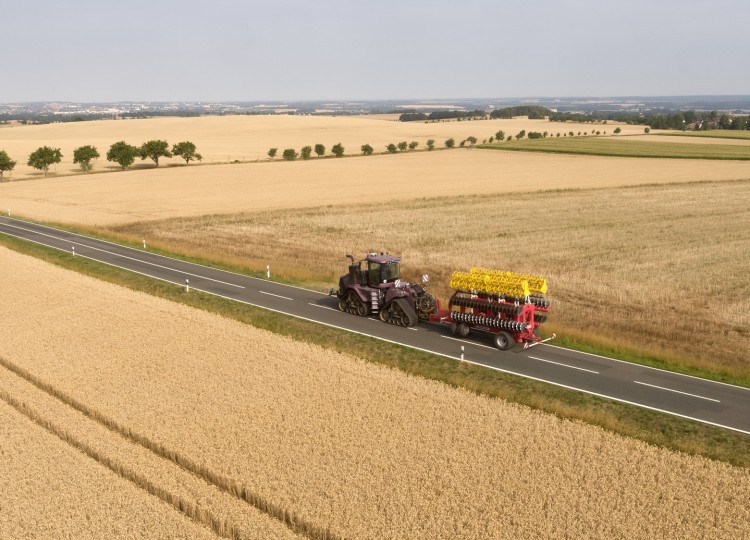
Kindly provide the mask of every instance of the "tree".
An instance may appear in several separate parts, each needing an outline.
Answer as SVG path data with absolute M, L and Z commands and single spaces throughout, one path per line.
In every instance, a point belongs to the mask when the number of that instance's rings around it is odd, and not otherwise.
M 142 160 L 149 159 L 153 160 L 157 167 L 159 167 L 159 161 L 160 157 L 165 157 L 169 158 L 173 156 L 169 149 L 168 144 L 166 140 L 151 140 L 144 143 L 139 150 L 139 155 Z
M 312 147 L 310 146 L 305 146 L 301 149 L 300 153 L 303 160 L 308 160 L 311 156 L 312 151 Z
M 397 149 L 397 147 L 395 144 L 391 143 L 386 146 L 386 148 L 389 153 L 396 153 Z
M 372 146 L 368 144 L 365 144 L 361 146 L 361 150 L 363 154 L 368 156 L 372 154 L 374 150 Z
M 416 141 L 411 141 L 408 146 L 410 150 L 414 150 L 418 147 L 419 143 Z
M 173 155 L 178 156 L 182 158 L 186 161 L 187 166 L 191 160 L 195 160 L 199 161 L 203 160 L 201 154 L 197 153 L 195 144 L 189 141 L 184 141 L 174 145 L 171 151 Z
M 79 164 L 84 173 L 88 173 L 93 167 L 91 163 L 91 159 L 97 159 L 101 156 L 95 146 L 87 145 L 74 149 L 73 158 L 74 164 Z
M 63 157 L 59 148 L 53 148 L 46 146 L 39 148 L 30 154 L 27 164 L 32 167 L 43 171 L 46 177 L 48 173 L 49 166 L 60 162 Z
M 279 148 L 270 148 L 267 154 L 271 160 L 272 159 L 276 156 L 278 149 Z
M 472 146 L 477 143 L 477 138 L 473 136 L 469 136 L 466 140 Z
M 494 141 L 494 136 L 491 136 L 489 139 L 489 143 L 493 143 Z
M 426 142 L 428 151 L 432 151 L 434 149 L 435 145 L 435 140 L 431 139 L 428 139 L 427 144 Z
M 344 154 L 345 149 L 344 148 L 341 143 L 338 143 L 331 148 L 331 152 L 337 157 L 342 157 Z
M 508 135 L 506 139 L 506 142 L 508 142 L 512 140 L 512 136 L 510 135 Z
M 505 137 L 504 131 L 500 130 L 496 132 L 495 137 L 498 141 L 502 141 Z
M 455 145 L 455 140 L 452 138 L 449 139 L 445 141 L 445 146 L 448 148 L 453 148 Z
M 650 129 L 651 128 L 648 127 L 644 128 L 644 133 L 646 133 L 646 134 L 650 133 Z
M 111 145 L 111 146 L 106 156 L 107 160 L 117 163 L 121 166 L 122 170 L 124 170 L 134 162 L 139 150 L 134 146 L 132 146 L 123 141 L 119 141 Z
M 398 146 L 399 151 L 403 151 L 402 152 L 406 150 L 408 146 L 408 143 L 405 141 L 401 141 L 403 142 L 399 142 L 397 146 Z
M 295 149 L 290 148 L 284 150 L 282 156 L 284 160 L 292 161 L 296 159 L 298 155 Z
M 12 160 L 4 150 L 0 150 L 0 179 L 2 179 L 4 171 L 8 171 L 9 172 L 13 170 L 16 164 L 16 161 Z
M 526 134 L 525 130 L 522 130 L 515 136 L 517 140 L 523 139 Z
M 318 157 L 322 157 L 325 153 L 325 146 L 322 144 L 317 144 L 314 146 L 314 150 Z

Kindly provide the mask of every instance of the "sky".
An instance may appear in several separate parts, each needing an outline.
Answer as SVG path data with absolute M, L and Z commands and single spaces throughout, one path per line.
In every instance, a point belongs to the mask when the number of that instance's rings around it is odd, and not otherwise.
M 0 103 L 39 101 L 105 102 L 120 101 L 260 101 L 422 99 L 602 96 L 713 95 L 750 94 L 750 71 L 744 63 L 750 44 L 750 3 L 745 0 L 537 0 L 533 1 L 481 0 L 384 0 L 373 2 L 338 0 L 265 2 L 220 0 L 167 2 L 161 0 L 118 2 L 83 0 L 19 0 L 3 3 L 1 40 L 3 73 L 0 83 Z

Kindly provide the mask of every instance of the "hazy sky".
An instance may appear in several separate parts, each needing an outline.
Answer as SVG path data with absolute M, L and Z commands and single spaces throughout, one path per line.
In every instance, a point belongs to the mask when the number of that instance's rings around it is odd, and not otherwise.
M 0 102 L 39 101 L 106 101 L 372 99 L 552 96 L 750 94 L 750 69 L 745 62 L 750 46 L 750 4 L 745 0 L 544 0 L 524 1 L 486 0 L 276 1 L 151 1 L 33 0 L 5 2 L 2 10 Z

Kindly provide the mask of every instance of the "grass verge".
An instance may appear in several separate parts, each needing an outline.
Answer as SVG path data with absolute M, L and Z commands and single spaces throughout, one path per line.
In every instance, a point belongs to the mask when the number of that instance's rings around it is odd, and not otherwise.
M 603 137 L 590 136 L 584 137 L 547 138 L 532 140 L 528 139 L 497 144 L 478 145 L 478 148 L 513 151 L 553 153 L 621 157 L 688 159 L 727 160 L 750 160 L 750 147 L 735 145 L 705 145 L 685 143 L 638 141 L 615 137 Z
M 649 410 L 464 363 L 275 313 L 197 291 L 186 293 L 182 288 L 88 259 L 10 237 L 0 235 L 0 244 L 21 253 L 36 257 L 56 265 L 135 290 L 204 310 L 289 337 L 313 343 L 327 349 L 349 354 L 417 376 L 439 381 L 480 394 L 515 402 L 561 417 L 586 422 L 623 435 L 637 438 L 654 445 L 726 462 L 736 466 L 750 468 L 750 437 L 723 429 Z

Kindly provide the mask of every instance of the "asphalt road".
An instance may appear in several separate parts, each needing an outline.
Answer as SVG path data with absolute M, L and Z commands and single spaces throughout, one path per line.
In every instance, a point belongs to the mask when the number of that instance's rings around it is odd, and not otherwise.
M 0 233 L 59 249 L 181 286 L 195 289 L 277 312 L 459 360 L 464 347 L 464 361 L 502 371 L 728 429 L 750 435 L 750 389 L 680 374 L 544 344 L 525 350 L 520 346 L 504 353 L 493 347 L 490 338 L 484 334 L 472 334 L 465 339 L 456 339 L 445 325 L 422 323 L 416 328 L 404 328 L 382 323 L 376 318 L 363 318 L 339 312 L 336 298 L 321 292 L 290 286 L 182 261 L 64 231 L 6 217 L 0 217 Z M 554 305 L 550 314 L 554 318 Z

